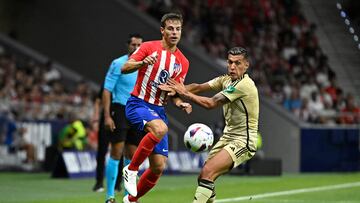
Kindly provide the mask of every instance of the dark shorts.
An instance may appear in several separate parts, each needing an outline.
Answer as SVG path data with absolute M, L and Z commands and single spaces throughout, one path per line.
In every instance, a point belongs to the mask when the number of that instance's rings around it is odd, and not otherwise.
M 116 128 L 113 132 L 106 133 L 108 134 L 109 141 L 112 143 L 116 143 L 125 141 L 128 144 L 138 145 L 142 138 L 142 135 L 138 133 L 133 129 L 130 126 L 126 118 L 125 113 L 125 106 L 121 105 L 122 104 L 113 103 L 111 106 L 111 116 L 115 124 Z
M 146 123 L 151 121 L 155 119 L 160 119 L 164 121 L 168 126 L 168 120 L 166 116 L 164 107 L 151 104 L 144 101 L 136 97 L 131 96 L 127 102 L 126 107 L 126 116 L 129 121 L 130 125 L 139 132 L 145 134 L 144 130 Z M 154 153 L 163 155 L 168 157 L 168 133 L 163 138 L 155 147 L 153 151 Z

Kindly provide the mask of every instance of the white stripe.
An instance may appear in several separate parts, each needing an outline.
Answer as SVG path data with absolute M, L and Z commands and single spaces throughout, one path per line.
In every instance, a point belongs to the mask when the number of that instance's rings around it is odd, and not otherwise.
M 141 85 L 140 93 L 139 94 L 138 98 L 143 99 L 145 98 L 146 90 L 147 85 L 153 68 L 153 65 L 150 65 L 148 66 L 143 79 Z M 156 56 L 157 52 L 156 51 L 152 53 L 151 56 Z
M 173 74 L 174 70 L 174 66 L 176 57 L 172 54 L 171 53 L 169 68 L 169 76 L 170 78 Z M 166 93 L 164 92 L 166 91 L 162 91 L 160 96 L 160 100 L 159 104 L 162 105 L 164 102 Z
M 334 185 L 332 185 L 317 187 L 308 188 L 291 190 L 278 192 L 268 193 L 266 193 L 254 195 L 239 197 L 235 198 L 221 199 L 215 201 L 216 203 L 231 202 L 241 201 L 255 199 L 260 199 L 269 197 L 280 196 L 290 195 L 302 193 L 313 192 L 341 189 L 347 188 L 358 187 L 360 186 L 360 182 L 351 182 L 353 183 L 349 183 Z
M 158 70 L 155 76 L 154 81 L 154 82 L 158 82 L 158 80 L 160 73 L 164 68 L 165 70 L 167 51 L 163 50 L 161 54 L 161 58 Z M 157 90 L 159 88 L 152 86 L 151 89 L 150 97 L 149 99 L 149 103 L 154 104 Z
M 174 66 L 176 57 L 172 54 L 171 55 L 169 67 L 169 77 L 173 77 L 172 76 L 174 72 Z

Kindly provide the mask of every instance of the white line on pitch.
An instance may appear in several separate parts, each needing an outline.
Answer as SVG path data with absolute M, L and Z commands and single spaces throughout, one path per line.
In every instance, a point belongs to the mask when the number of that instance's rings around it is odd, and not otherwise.
M 343 189 L 344 188 L 358 187 L 360 186 L 360 182 L 351 182 L 353 183 L 340 184 L 336 185 L 332 185 L 317 187 L 308 188 L 291 190 L 278 192 L 266 193 L 254 195 L 240 197 L 223 199 L 216 200 L 216 203 L 232 202 L 237 201 L 241 201 L 255 199 L 259 199 L 268 197 L 281 196 L 296 194 L 302 193 L 313 192 L 329 190 Z

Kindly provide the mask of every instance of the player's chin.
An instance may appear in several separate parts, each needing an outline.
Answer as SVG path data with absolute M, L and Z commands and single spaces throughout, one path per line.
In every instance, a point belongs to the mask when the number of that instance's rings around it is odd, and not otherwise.
M 230 75 L 232 81 L 234 81 L 238 79 L 239 78 L 235 75 Z
M 170 44 L 175 45 L 177 45 L 179 41 L 178 37 L 177 39 L 170 39 Z

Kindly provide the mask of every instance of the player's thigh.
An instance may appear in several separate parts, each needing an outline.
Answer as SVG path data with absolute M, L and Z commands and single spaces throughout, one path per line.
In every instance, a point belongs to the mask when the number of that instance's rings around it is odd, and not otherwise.
M 233 168 L 234 166 L 234 168 L 238 166 L 242 163 L 248 160 L 252 157 L 254 156 L 255 152 L 249 150 L 245 142 L 233 141 L 234 142 L 229 142 L 224 148 L 229 154 L 231 157 L 234 163 Z
M 211 160 L 215 157 L 219 157 L 218 156 L 221 151 L 226 151 L 228 155 L 229 155 L 231 159 L 233 164 L 229 169 L 230 169 L 237 166 L 251 158 L 254 154 L 254 152 L 249 151 L 247 147 L 246 146 L 246 142 L 242 142 L 238 140 L 233 140 L 225 139 L 222 137 L 215 145 L 211 150 L 209 153 L 206 163 L 211 161 L 212 162 L 216 163 L 217 160 Z M 223 154 L 224 152 L 220 153 Z
M 225 149 L 221 149 L 210 159 L 206 161 L 204 165 L 201 173 L 203 174 L 201 175 L 209 176 L 210 179 L 216 179 L 218 176 L 227 172 L 232 168 L 234 162 L 233 161 L 230 155 Z
M 153 106 L 149 107 L 144 101 L 131 97 L 128 101 L 125 109 L 126 117 L 130 123 L 133 128 L 138 131 L 144 131 L 151 132 L 155 134 L 163 134 L 164 131 L 167 131 L 167 121 L 166 116 L 164 117 L 164 111 L 163 107 L 159 107 Z
M 126 137 L 130 128 L 129 124 L 124 115 L 125 115 L 125 106 L 118 104 L 113 103 L 111 107 L 111 116 L 114 122 L 116 128 L 112 131 L 111 130 L 108 134 L 109 141 L 111 142 L 112 146 L 113 147 L 115 143 L 124 142 L 126 139 Z
M 150 169 L 151 169 L 153 173 L 157 174 L 161 174 L 163 170 L 164 170 L 166 165 L 167 157 L 161 154 L 158 154 L 154 153 L 149 156 Z

